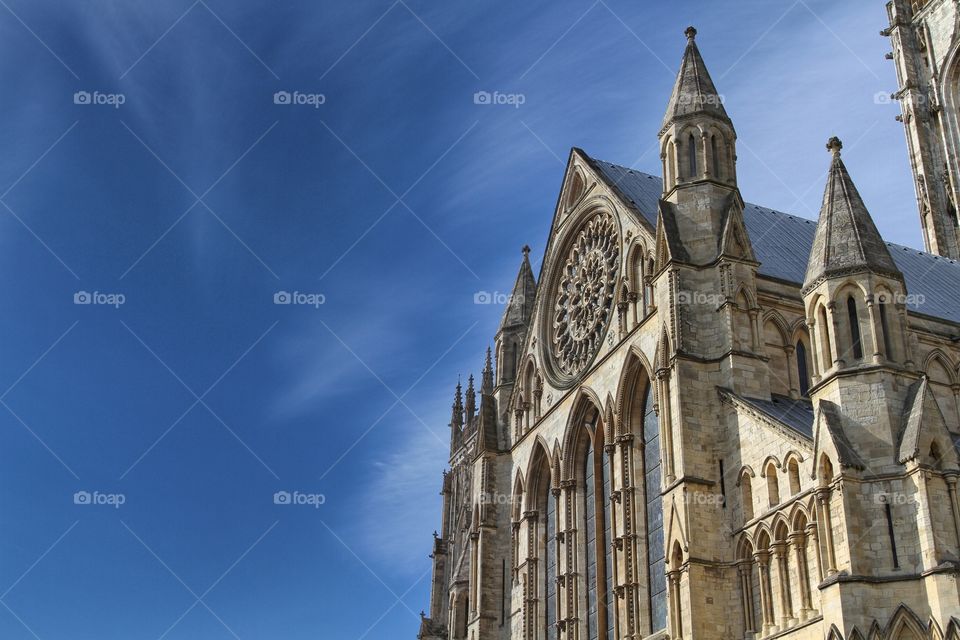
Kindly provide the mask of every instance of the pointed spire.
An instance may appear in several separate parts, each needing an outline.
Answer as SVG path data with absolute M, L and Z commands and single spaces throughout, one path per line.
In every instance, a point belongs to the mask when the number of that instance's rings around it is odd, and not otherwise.
M 662 125 L 662 130 L 666 130 L 671 123 L 679 119 L 697 115 L 709 115 L 733 126 L 723 106 L 723 98 L 718 92 L 710 76 L 696 43 L 697 30 L 691 26 L 685 32 L 688 41 L 681 65 Z
M 464 410 L 462 396 L 462 388 L 459 379 L 456 387 L 454 401 L 452 407 L 452 413 L 450 425 L 451 432 L 450 449 L 451 458 L 460 447 L 462 440 L 462 431 L 464 416 Z
M 809 259 L 803 290 L 808 291 L 824 278 L 862 272 L 869 272 L 886 275 L 902 281 L 902 275 L 896 266 L 841 158 L 842 142 L 834 136 L 826 143 L 832 159 L 813 245 Z
M 465 401 L 465 421 L 468 426 L 476 414 L 476 395 L 474 385 L 474 376 L 471 374 L 468 379 L 468 384 Z
M 529 259 L 530 247 L 526 244 L 522 249 L 523 259 L 515 283 L 500 325 L 500 330 L 517 325 L 526 325 L 532 313 L 536 291 L 536 282 Z
M 488 346 L 486 353 L 485 365 L 482 373 L 481 394 L 492 394 L 494 389 L 494 375 L 492 361 L 492 355 L 491 348 Z
M 462 387 L 459 379 L 456 387 L 454 401 L 452 407 L 451 427 L 455 426 L 459 428 L 463 426 L 464 422 L 464 411 L 462 391 Z

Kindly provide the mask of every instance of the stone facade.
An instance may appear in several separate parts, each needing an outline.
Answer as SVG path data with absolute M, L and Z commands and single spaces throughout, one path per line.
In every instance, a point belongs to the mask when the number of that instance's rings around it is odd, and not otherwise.
M 957 26 L 960 14 L 955 0 L 894 0 L 888 4 L 890 26 L 881 33 L 890 37 L 892 50 L 887 56 L 895 62 L 900 87 L 892 98 L 901 101 L 902 115 L 898 117 L 904 124 L 927 251 L 960 260 L 960 237 L 958 233 L 958 203 L 960 199 L 960 76 L 960 39 Z
M 736 174 L 736 133 L 698 49 L 692 27 L 660 134 L 663 178 L 648 176 L 571 151 L 538 283 L 525 248 L 520 270 L 477 390 L 471 375 L 465 395 L 458 384 L 452 411 L 450 469 L 444 474 L 442 528 L 434 539 L 431 607 L 421 624 L 420 640 L 574 640 L 707 639 L 960 640 L 960 505 L 957 494 L 960 429 L 960 264 L 883 242 L 843 162 L 839 139 L 829 140 L 829 173 L 819 222 L 813 223 L 743 202 Z M 897 0 L 891 7 L 894 37 L 902 42 L 912 8 Z M 921 9 L 917 21 L 940 10 L 952 24 L 955 1 Z

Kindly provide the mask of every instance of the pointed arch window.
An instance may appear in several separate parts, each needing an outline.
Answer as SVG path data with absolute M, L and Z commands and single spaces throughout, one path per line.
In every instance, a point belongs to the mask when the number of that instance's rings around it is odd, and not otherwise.
M 543 499 L 545 503 L 544 542 L 544 565 L 543 578 L 545 638 L 555 640 L 560 637 L 557 625 L 557 518 L 556 499 L 552 492 L 549 472 L 545 476 Z
M 696 140 L 693 134 L 691 134 L 688 139 L 687 147 L 688 155 L 688 170 L 690 179 L 695 179 L 699 174 L 697 163 L 697 147 Z
M 713 166 L 713 173 L 715 178 L 721 178 L 721 161 L 719 153 L 716 134 L 711 137 L 711 155 Z
M 767 483 L 768 495 L 768 502 L 770 507 L 774 507 L 780 503 L 780 492 L 776 466 L 772 462 L 766 467 L 765 474 Z
M 851 343 L 853 351 L 854 358 L 859 360 L 863 358 L 863 351 L 858 312 L 856 302 L 851 294 L 847 299 L 847 309 Z
M 586 569 L 585 573 L 587 601 L 587 640 L 599 640 L 601 628 L 605 628 L 607 640 L 613 640 L 614 614 L 612 604 L 613 563 L 611 541 L 611 490 L 609 458 L 602 449 L 595 448 L 592 440 L 588 440 L 583 462 L 584 510 L 584 536 L 586 551 Z
M 806 348 L 802 340 L 798 340 L 795 349 L 800 395 L 805 397 L 809 395 L 810 381 Z
M 645 515 L 646 519 L 649 608 L 652 634 L 666 629 L 667 611 L 667 594 L 662 500 L 660 429 L 658 416 L 654 408 L 653 384 L 648 386 L 644 403 L 643 428 L 644 491 L 646 503 Z
M 819 340 L 821 352 L 820 363 L 821 373 L 828 371 L 831 367 L 833 362 L 830 329 L 826 308 L 821 305 L 818 311 L 818 317 L 817 336 Z
M 744 471 L 741 476 L 740 482 L 741 498 L 741 505 L 744 522 L 752 520 L 754 516 L 753 501 L 753 496 L 751 480 L 749 473 Z
M 881 296 L 878 305 L 885 356 L 887 360 L 893 361 L 895 357 L 893 350 L 890 330 L 890 326 L 888 314 L 888 304 L 886 298 Z

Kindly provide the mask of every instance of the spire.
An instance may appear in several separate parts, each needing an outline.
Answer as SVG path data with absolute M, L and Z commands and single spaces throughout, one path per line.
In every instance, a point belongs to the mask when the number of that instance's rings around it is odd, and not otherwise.
M 474 378 L 472 374 L 468 377 L 468 384 L 465 401 L 465 421 L 468 426 L 476 414 L 476 395 L 474 385 Z
M 451 433 L 451 456 L 460 446 L 462 438 L 462 429 L 464 421 L 464 410 L 462 396 L 462 389 L 459 379 L 455 391 L 454 401 L 452 407 L 452 413 L 450 425 Z
M 522 249 L 523 258 L 517 278 L 500 325 L 500 330 L 517 325 L 526 325 L 532 313 L 536 291 L 536 281 L 529 261 L 530 247 L 526 244 Z
M 492 361 L 492 355 L 491 348 L 488 346 L 486 353 L 485 365 L 482 373 L 481 394 L 489 394 L 493 393 L 494 387 L 494 377 Z
M 841 158 L 842 142 L 834 136 L 827 142 L 827 149 L 832 153 L 832 163 L 829 171 L 821 210 L 804 282 L 804 291 L 809 290 L 822 280 L 829 277 L 864 272 L 869 272 L 886 275 L 902 281 L 902 275 L 896 266 Z
M 675 121 L 697 115 L 709 115 L 724 122 L 732 127 L 732 123 L 729 118 L 723 105 L 723 98 L 719 95 L 706 67 L 695 41 L 697 30 L 691 26 L 685 32 L 688 42 L 663 122 L 661 130 L 665 130 Z

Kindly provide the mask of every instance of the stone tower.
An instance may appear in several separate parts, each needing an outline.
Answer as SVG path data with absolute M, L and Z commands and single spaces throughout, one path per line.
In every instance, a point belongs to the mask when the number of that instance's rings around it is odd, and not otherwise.
M 898 117 L 904 125 L 926 249 L 932 253 L 960 260 L 960 239 L 958 235 L 958 195 L 960 191 L 960 62 L 960 34 L 958 4 L 953 0 L 892 0 L 887 6 L 890 26 L 881 33 L 890 37 L 892 52 L 887 56 L 895 62 L 899 87 L 892 97 L 900 101 L 902 114 Z

